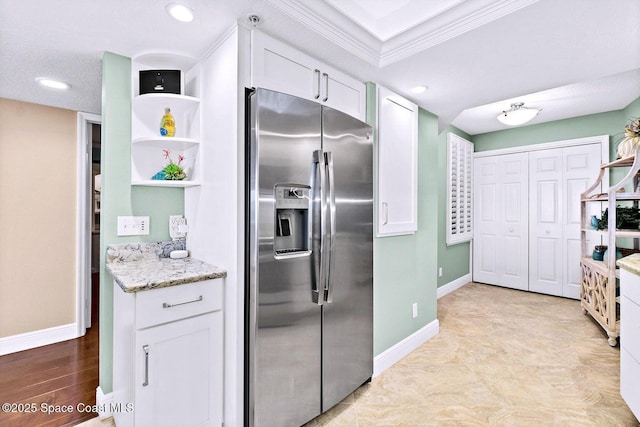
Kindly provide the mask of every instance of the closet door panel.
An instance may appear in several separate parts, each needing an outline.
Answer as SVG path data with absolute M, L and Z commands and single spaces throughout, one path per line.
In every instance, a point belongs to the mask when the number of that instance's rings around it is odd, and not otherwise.
M 497 236 L 494 234 L 483 234 L 478 237 L 478 244 L 482 247 L 482 251 L 480 254 L 480 261 L 477 266 L 478 270 L 476 274 L 477 278 L 475 280 L 485 283 L 493 283 L 497 281 L 497 275 L 498 273 L 496 263 L 497 260 L 495 255 L 496 249 L 496 244 Z
M 566 213 L 563 230 L 564 251 L 566 258 L 562 265 L 563 271 L 563 281 L 562 296 L 575 299 L 580 299 L 580 283 L 581 271 L 579 263 L 581 254 L 580 237 L 581 222 L 580 213 L 580 194 L 592 183 L 598 174 L 601 163 L 606 160 L 602 159 L 602 153 L 600 143 L 566 148 L 563 153 L 564 159 L 564 178 L 566 190 L 564 204 Z M 596 233 L 587 233 L 587 246 L 591 251 L 593 246 L 600 243 L 600 236 Z M 591 203 L 587 205 L 592 213 L 600 217 L 602 208 L 596 203 Z
M 475 211 L 474 225 L 475 229 L 474 248 L 473 279 L 479 282 L 526 290 L 528 279 L 528 234 L 527 219 L 528 215 L 527 180 L 528 161 L 526 153 L 480 158 L 476 158 L 474 165 Z
M 503 211 L 501 216 L 502 220 L 502 251 L 500 255 L 504 262 L 504 268 L 502 272 L 501 285 L 515 289 L 528 290 L 528 272 L 529 268 L 528 259 L 528 211 L 529 207 L 527 182 L 528 178 L 528 153 L 520 153 L 502 156 L 503 160 L 500 175 L 500 181 L 502 185 L 502 192 L 505 198 Z
M 554 149 L 534 152 L 529 153 L 530 168 L 529 185 L 530 198 L 532 205 L 531 214 L 529 222 L 530 246 L 530 259 L 529 290 L 552 295 L 562 295 L 562 270 L 561 266 L 563 238 L 563 190 L 562 175 L 563 149 Z
M 484 158 L 474 164 L 474 183 L 476 194 L 476 199 L 474 225 L 475 229 L 474 236 L 474 246 L 473 279 L 483 283 L 494 284 L 498 282 L 500 274 L 499 258 L 495 255 L 498 247 L 500 225 L 498 216 L 503 199 L 498 187 L 498 162 L 491 158 Z

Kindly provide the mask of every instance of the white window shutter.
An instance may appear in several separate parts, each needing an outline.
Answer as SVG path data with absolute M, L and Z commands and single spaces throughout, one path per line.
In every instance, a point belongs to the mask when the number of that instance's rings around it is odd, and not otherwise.
M 473 204 L 472 172 L 473 160 L 473 144 L 453 133 L 448 133 L 447 140 L 447 212 L 446 225 L 447 229 L 446 244 L 451 245 L 468 241 L 473 238 L 472 214 Z

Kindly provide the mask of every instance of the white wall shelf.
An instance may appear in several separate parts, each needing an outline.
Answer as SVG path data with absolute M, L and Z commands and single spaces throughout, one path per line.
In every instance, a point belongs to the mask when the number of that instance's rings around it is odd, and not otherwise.
M 132 69 L 132 125 L 131 174 L 132 185 L 167 187 L 184 187 L 200 185 L 199 161 L 201 129 L 199 87 L 199 71 L 196 60 L 180 55 L 152 52 L 133 58 Z M 163 93 L 152 93 L 139 95 L 139 71 L 152 69 L 179 69 L 181 73 L 181 94 Z M 184 160 L 181 164 L 187 176 L 184 181 L 157 180 L 150 179 L 171 161 L 178 164 L 179 156 L 183 156 Z M 169 108 L 176 124 L 175 137 L 164 137 L 160 135 L 160 123 L 165 108 Z M 169 158 L 166 159 L 164 150 L 170 150 Z

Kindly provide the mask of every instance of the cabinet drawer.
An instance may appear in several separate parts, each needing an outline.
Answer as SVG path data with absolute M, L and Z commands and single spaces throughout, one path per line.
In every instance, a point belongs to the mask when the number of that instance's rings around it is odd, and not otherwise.
M 152 326 L 222 309 L 223 296 L 222 287 L 224 282 L 220 279 L 216 279 L 140 292 L 136 294 L 136 329 L 144 329 Z

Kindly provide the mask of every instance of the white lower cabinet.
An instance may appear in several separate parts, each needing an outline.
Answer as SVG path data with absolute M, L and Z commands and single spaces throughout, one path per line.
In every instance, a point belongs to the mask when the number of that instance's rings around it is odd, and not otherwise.
M 132 293 L 124 293 L 118 285 L 114 285 L 114 359 L 113 364 L 114 418 L 118 427 L 134 426 L 138 427 L 181 426 L 222 426 L 223 354 L 222 279 L 216 279 L 171 287 Z
M 640 329 L 637 325 L 640 325 L 640 276 L 622 268 L 620 275 L 620 292 L 621 296 L 620 307 L 620 389 L 621 395 L 635 416 L 640 420 Z

